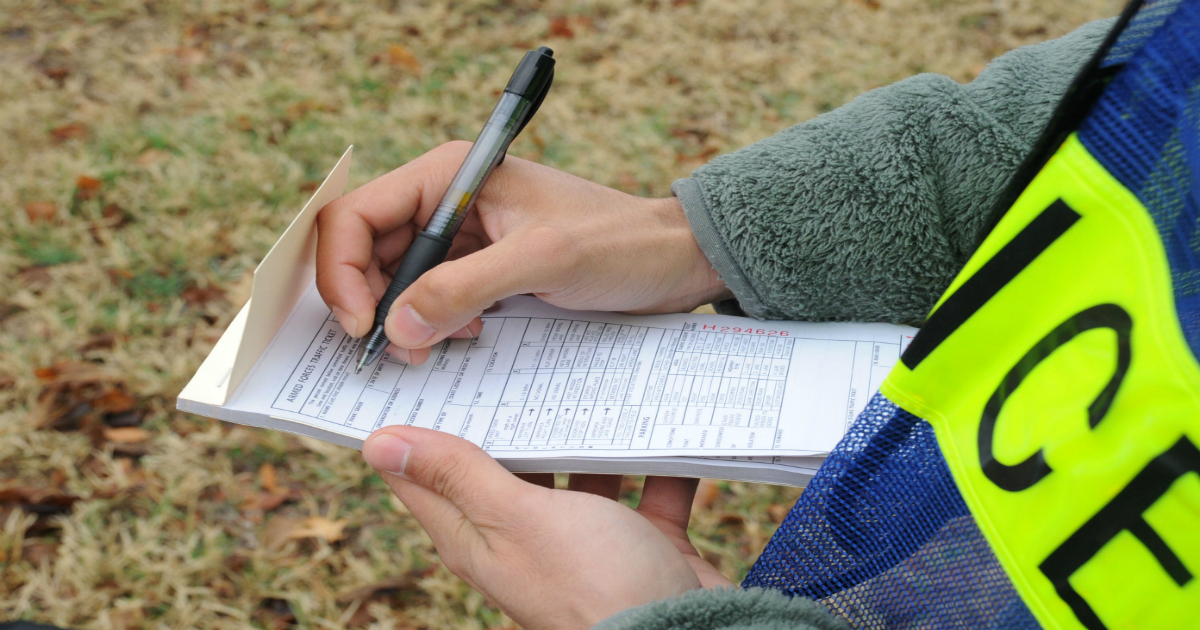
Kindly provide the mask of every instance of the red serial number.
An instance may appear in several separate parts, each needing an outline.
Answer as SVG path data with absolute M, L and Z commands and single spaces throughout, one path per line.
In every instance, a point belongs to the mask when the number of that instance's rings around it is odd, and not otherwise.
M 735 333 L 785 337 L 789 337 L 789 331 L 784 331 L 760 328 L 741 327 L 710 325 L 702 325 L 700 331 L 709 331 L 727 333 Z

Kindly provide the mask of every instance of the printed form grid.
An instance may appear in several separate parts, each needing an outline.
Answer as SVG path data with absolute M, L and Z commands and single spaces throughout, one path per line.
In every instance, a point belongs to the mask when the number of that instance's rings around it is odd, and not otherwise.
M 337 402 L 348 379 L 359 341 L 343 333 L 330 314 L 310 340 L 306 362 L 298 363 L 271 407 L 327 422 L 345 417 L 343 424 L 366 432 L 401 421 L 483 439 L 484 448 L 516 451 L 567 448 L 631 449 L 752 448 L 770 450 L 779 422 L 794 347 L 802 338 L 707 331 L 693 322 L 674 329 L 563 319 L 485 316 L 483 333 L 468 343 L 447 341 L 438 345 L 429 370 L 413 368 L 386 355 L 375 367 L 349 408 Z M 855 363 L 865 350 L 873 364 L 878 364 L 881 342 L 811 340 L 854 344 Z M 846 416 L 852 417 L 856 390 L 878 386 L 874 378 L 851 389 Z M 413 404 L 396 404 L 402 392 L 420 391 Z M 290 395 L 302 381 L 309 381 L 302 395 Z

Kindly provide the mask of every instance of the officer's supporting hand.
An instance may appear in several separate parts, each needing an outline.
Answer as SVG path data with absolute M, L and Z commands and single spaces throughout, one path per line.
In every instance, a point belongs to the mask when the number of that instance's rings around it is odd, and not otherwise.
M 363 454 L 431 536 L 446 565 L 526 629 L 585 629 L 621 610 L 702 587 L 727 586 L 731 583 L 700 557 L 688 541 L 686 531 L 696 480 L 647 477 L 640 505 L 636 511 L 607 498 L 584 492 L 548 489 L 519 480 L 479 448 L 458 437 L 428 429 L 396 426 L 380 429 L 365 442 Z
M 565 308 L 638 312 L 684 311 L 728 295 L 728 291 L 698 247 L 677 199 L 641 199 L 526 160 L 509 157 L 495 172 L 478 199 L 475 208 L 456 237 L 449 260 L 425 274 L 394 302 L 385 327 L 398 358 L 420 364 L 429 356 L 429 346 L 449 336 L 468 337 L 480 332 L 478 316 L 495 301 L 514 294 L 529 293 Z M 350 334 L 361 337 L 371 329 L 376 301 L 386 288 L 390 271 L 432 213 L 469 148 L 468 142 L 446 144 L 327 205 L 318 216 L 317 284 L 321 295 Z

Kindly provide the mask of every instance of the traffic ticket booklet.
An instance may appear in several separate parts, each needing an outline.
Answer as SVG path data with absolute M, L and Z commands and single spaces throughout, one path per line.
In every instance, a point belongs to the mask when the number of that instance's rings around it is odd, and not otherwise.
M 713 477 L 803 486 L 879 387 L 916 330 L 888 324 L 773 322 L 710 314 L 629 315 L 563 310 L 526 295 L 505 299 L 483 314 L 483 330 L 476 339 L 440 341 L 424 365 L 409 365 L 388 355 L 356 376 L 353 369 L 360 340 L 345 334 L 315 288 L 315 217 L 320 208 L 342 194 L 350 161 L 350 149 L 255 272 L 252 296 L 178 398 L 178 409 L 238 423 L 292 432 L 355 448 L 375 429 L 400 423 L 446 431 L 478 444 L 509 469 L 518 472 L 589 472 Z

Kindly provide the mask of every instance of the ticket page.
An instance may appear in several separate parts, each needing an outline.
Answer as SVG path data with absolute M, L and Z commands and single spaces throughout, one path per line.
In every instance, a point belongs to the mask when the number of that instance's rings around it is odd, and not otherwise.
M 227 407 L 288 419 L 362 439 L 381 426 L 402 424 L 431 428 L 459 435 L 499 457 L 579 456 L 627 457 L 756 455 L 785 457 L 825 453 L 832 449 L 896 362 L 916 329 L 885 324 L 768 322 L 720 315 L 681 314 L 642 316 L 562 310 L 525 295 L 509 298 L 484 314 L 482 334 L 473 340 L 447 340 L 436 345 L 428 362 L 416 367 L 387 356 L 357 376 L 353 371 L 360 341 L 344 333 L 312 285 L 308 290 Z

